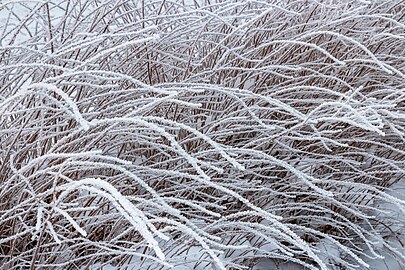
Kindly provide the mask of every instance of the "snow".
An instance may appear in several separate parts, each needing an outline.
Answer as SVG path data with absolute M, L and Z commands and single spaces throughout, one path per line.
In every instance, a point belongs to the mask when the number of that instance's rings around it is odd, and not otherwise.
M 405 258 L 405 248 L 403 244 L 405 240 L 405 217 L 403 209 L 398 208 L 397 204 L 398 200 L 405 200 L 405 183 L 400 181 L 391 186 L 388 195 L 393 196 L 392 200 L 388 200 L 378 205 L 378 209 L 385 212 L 375 212 L 381 219 L 386 221 L 393 220 L 394 222 L 390 227 L 390 231 L 378 236 L 377 248 L 379 249 L 383 258 L 379 259 L 369 260 L 370 269 L 375 270 L 404 270 L 404 265 L 396 258 L 395 253 Z M 393 231 L 397 235 L 391 235 Z M 386 243 L 390 244 L 389 248 Z
M 7 0 L 0 3 L 0 229 L 0 268 L 77 269 L 252 269 L 312 270 L 404 269 L 405 163 L 405 58 L 403 54 L 405 46 L 404 4 L 399 0 L 366 1 L 356 0 L 328 1 L 260 1 L 209 0 L 161 1 L 68 0 L 52 1 Z

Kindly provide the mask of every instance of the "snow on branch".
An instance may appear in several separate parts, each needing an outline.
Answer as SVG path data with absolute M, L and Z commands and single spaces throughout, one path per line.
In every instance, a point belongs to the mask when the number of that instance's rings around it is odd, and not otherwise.
M 405 200 L 403 196 L 405 165 L 405 22 L 403 1 L 272 1 L 203 0 L 189 1 L 112 1 L 83 0 L 39 1 L 12 0 L 0 3 L 0 269 L 54 269 L 112 267 L 119 269 L 165 269 L 183 267 L 194 269 L 253 269 L 287 267 L 310 269 L 376 269 L 390 258 L 404 266 Z

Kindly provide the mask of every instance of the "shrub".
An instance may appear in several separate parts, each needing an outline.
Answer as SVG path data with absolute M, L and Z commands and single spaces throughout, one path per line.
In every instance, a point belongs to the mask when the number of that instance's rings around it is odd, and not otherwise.
M 364 269 L 383 256 L 392 256 L 402 265 L 405 261 L 403 245 L 405 201 L 395 193 L 403 183 L 405 163 L 405 59 L 404 26 L 405 3 L 401 1 L 182 1 L 70 1 L 11 1 L 0 3 L 0 71 L 0 265 L 5 269 L 83 269 L 108 265 L 118 268 L 150 269 L 186 266 L 192 268 L 243 269 L 288 262 L 307 269 Z

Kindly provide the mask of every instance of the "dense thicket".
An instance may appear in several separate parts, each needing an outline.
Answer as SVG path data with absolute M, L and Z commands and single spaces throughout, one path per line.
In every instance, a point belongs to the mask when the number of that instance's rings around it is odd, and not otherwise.
M 93 265 L 108 265 L 124 269 L 149 269 L 186 266 L 190 268 L 243 269 L 288 262 L 310 269 L 365 269 L 383 255 L 404 263 L 404 225 L 405 201 L 399 198 L 405 167 L 405 1 L 325 1 L 306 0 L 284 1 L 165 1 L 67 0 L 61 1 L 1 1 L 0 9 L 0 269 L 84 269 Z

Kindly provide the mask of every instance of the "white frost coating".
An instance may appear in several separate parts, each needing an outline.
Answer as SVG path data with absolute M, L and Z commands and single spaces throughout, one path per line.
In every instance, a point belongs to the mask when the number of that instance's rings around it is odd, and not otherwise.
M 12 5 L 12 4 L 32 2 L 33 3 L 41 3 L 41 4 L 45 3 L 45 1 L 37 0 L 7 0 L 3 1 L 0 5 L 0 10 L 4 8 L 8 5 Z
M 142 119 L 147 120 L 153 120 L 158 122 L 167 123 L 171 125 L 178 126 L 190 132 L 195 134 L 199 137 L 200 137 L 205 141 L 212 145 L 222 156 L 226 159 L 236 168 L 240 170 L 245 170 L 244 166 L 231 157 L 225 152 L 224 148 L 219 145 L 214 141 L 210 138 L 197 130 L 189 127 L 189 126 L 183 124 L 158 117 L 142 117 Z
M 89 128 L 89 123 L 84 119 L 77 106 L 75 102 L 73 102 L 71 98 L 64 92 L 55 86 L 50 84 L 44 83 L 35 83 L 30 85 L 27 89 L 43 88 L 49 91 L 55 92 L 56 94 L 60 95 L 63 99 L 69 106 L 72 110 L 75 118 L 86 132 Z
M 42 225 L 43 213 L 44 208 L 41 206 L 39 207 L 38 207 L 36 220 L 35 231 L 38 232 L 39 232 Z
M 289 44 L 307 46 L 314 49 L 319 51 L 338 64 L 339 65 L 344 66 L 347 64 L 343 61 L 340 61 L 340 60 L 336 58 L 332 55 L 326 50 L 320 47 L 315 44 L 296 40 L 272 40 L 272 41 L 263 45 L 260 46 L 268 46 L 274 44 Z M 258 47 L 253 50 L 256 50 L 261 47 L 259 46 L 258 46 Z
M 158 126 L 152 123 L 150 123 L 141 119 L 131 118 L 114 118 L 112 119 L 92 120 L 90 124 L 94 126 L 97 125 L 110 122 L 115 122 L 119 121 L 126 122 L 130 122 L 144 126 L 156 131 L 163 135 L 166 139 L 168 139 L 172 146 L 174 146 L 178 151 L 195 169 L 204 179 L 209 180 L 210 180 L 210 178 L 202 169 L 198 164 L 198 163 L 197 159 L 188 154 L 178 143 L 172 135 L 165 131 L 165 129 Z
M 405 256 L 399 240 L 405 235 L 403 219 L 405 204 L 401 194 L 405 162 L 404 52 L 405 44 L 404 3 L 399 0 L 365 1 L 296 0 L 288 3 L 280 0 L 220 1 L 178 1 L 51 0 L 41 1 L 0 1 L 0 251 L 0 265 L 9 268 L 97 269 L 105 266 L 133 269 L 245 269 L 265 269 L 297 266 L 306 269 L 386 269 L 381 257 L 393 258 L 397 266 L 387 261 L 387 269 L 405 264 Z
M 100 179 L 88 178 L 67 184 L 61 187 L 64 190 L 59 197 L 58 201 L 61 201 L 69 193 L 73 190 L 80 188 L 88 189 L 90 191 L 95 192 L 105 197 L 110 200 L 141 234 L 154 250 L 159 259 L 164 260 L 165 258 L 164 254 L 160 248 L 158 243 L 148 229 L 148 227 L 158 234 L 159 237 L 165 240 L 169 239 L 164 235 L 156 230 L 156 229 L 152 224 L 148 222 L 146 216 L 138 209 L 116 189 L 110 184 Z M 72 219 L 66 212 L 56 207 L 54 208 L 68 220 L 83 236 L 87 235 Z M 101 189 L 105 190 L 105 192 L 100 190 Z
M 97 157 L 103 152 L 100 150 L 94 150 L 92 151 L 85 151 L 78 153 L 48 153 L 40 156 L 31 160 L 25 165 L 21 167 L 18 171 L 18 173 L 23 173 L 28 170 L 37 165 L 47 160 L 54 159 L 72 158 L 76 159 L 93 157 Z
M 122 49 L 126 47 L 144 43 L 149 41 L 156 42 L 158 41 L 159 37 L 158 35 L 154 35 L 150 37 L 146 37 L 142 39 L 137 39 L 132 41 L 128 41 L 106 50 L 104 50 L 98 54 L 87 60 L 83 64 L 83 66 L 87 65 L 106 55 L 109 55 Z
M 375 63 L 383 70 L 389 74 L 394 74 L 391 70 L 386 68 L 386 64 L 382 63 L 368 48 L 359 42 L 354 39 L 338 33 L 331 31 L 315 31 L 310 33 L 300 36 L 302 37 L 299 38 L 304 39 L 308 37 L 320 35 L 325 34 L 336 36 L 339 38 L 350 42 L 361 48 L 364 52 L 366 52 L 368 56 L 370 56 Z
M 79 232 L 83 237 L 85 237 L 87 236 L 87 232 L 81 228 L 77 222 L 73 220 L 73 218 L 65 211 L 55 206 L 53 208 L 56 212 L 60 214 L 64 217 L 65 217 L 68 222 L 73 226 L 75 230 Z
M 47 221 L 46 223 L 51 234 L 53 238 L 57 244 L 62 244 L 62 243 L 54 229 L 54 228 L 51 222 Z
M 220 261 L 218 257 L 213 251 L 206 243 L 207 239 L 205 239 L 201 236 L 196 233 L 188 227 L 182 224 L 177 222 L 173 222 L 172 220 L 166 219 L 161 219 L 169 224 L 173 224 L 175 226 L 172 229 L 180 230 L 190 236 L 198 242 L 202 247 L 211 257 L 219 268 L 220 269 L 225 270 L 226 268 L 224 264 Z M 169 226 L 166 230 L 170 228 Z

